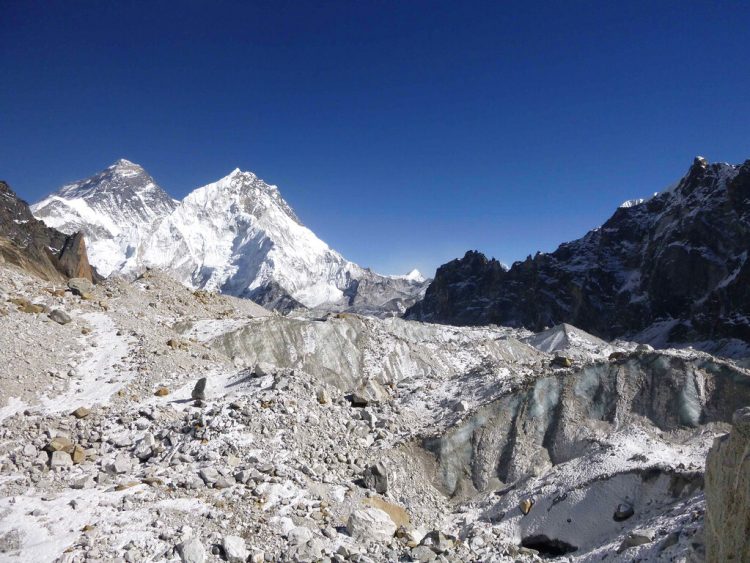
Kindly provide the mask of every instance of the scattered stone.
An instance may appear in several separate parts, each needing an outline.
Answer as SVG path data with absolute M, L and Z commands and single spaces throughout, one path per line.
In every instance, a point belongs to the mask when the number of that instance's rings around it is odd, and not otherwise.
M 383 463 L 379 462 L 365 469 L 363 477 L 364 482 L 366 487 L 375 491 L 380 494 L 385 494 L 388 489 L 388 479 L 387 470 Z
M 347 529 L 352 537 L 360 541 L 380 541 L 385 542 L 390 540 L 396 531 L 397 527 L 385 511 L 372 507 L 365 508 L 358 508 L 352 511 L 347 522 Z
M 63 451 L 69 453 L 73 451 L 74 444 L 69 438 L 62 436 L 57 436 L 50 441 L 45 448 L 46 451 L 52 452 Z
M 352 407 L 357 408 L 362 408 L 367 407 L 369 403 L 368 399 L 361 395 L 356 393 L 348 396 L 347 397 Z
M 196 538 L 192 538 L 176 546 L 177 552 L 183 563 L 203 563 L 206 559 L 206 552 L 201 542 Z
M 165 387 L 160 387 L 155 391 L 154 395 L 160 397 L 166 396 L 169 395 L 169 389 Z
M 82 407 L 79 407 L 71 413 L 75 418 L 80 419 L 84 418 L 90 415 L 91 414 L 91 410 L 85 407 L 81 406 Z
M 198 380 L 191 394 L 192 399 L 197 401 L 201 401 L 206 399 L 205 391 L 207 380 L 207 378 L 203 377 Z
M 313 534 L 311 530 L 303 526 L 298 526 L 291 529 L 287 534 L 287 538 L 291 546 L 296 546 L 304 544 L 311 540 L 313 538 Z
M 628 519 L 634 515 L 634 508 L 630 504 L 624 503 L 620 503 L 617 507 L 616 511 L 614 512 L 613 519 L 616 521 L 623 521 Z
M 316 396 L 318 403 L 322 405 L 329 404 L 331 401 L 330 395 L 328 393 L 325 389 L 319 389 L 317 392 Z
M 212 485 L 220 478 L 220 474 L 215 468 L 211 467 L 207 467 L 200 470 L 199 475 L 204 482 L 208 485 Z
M 654 530 L 650 529 L 641 529 L 637 530 L 632 530 L 628 535 L 623 541 L 617 551 L 620 553 L 630 548 L 646 544 L 651 542 L 654 540 L 655 534 Z
M 61 450 L 57 450 L 52 452 L 50 459 L 50 467 L 54 469 L 60 467 L 68 467 L 73 465 L 73 461 L 69 453 Z
M 437 554 L 429 547 L 424 545 L 420 545 L 411 549 L 410 553 L 410 557 L 415 561 L 419 561 L 420 563 L 424 563 L 432 561 L 437 559 Z
M 56 309 L 51 312 L 48 315 L 49 318 L 54 321 L 61 325 L 69 324 L 73 320 L 66 312 L 60 309 Z
M 526 499 L 522 499 L 519 503 L 519 507 L 521 511 L 524 515 L 527 515 L 530 511 L 533 506 L 534 502 L 533 499 L 527 498 Z
M 229 535 L 223 537 L 222 545 L 226 559 L 230 563 L 243 563 L 247 560 L 250 553 L 246 547 L 245 540 L 238 536 Z
M 551 366 L 555 367 L 568 368 L 572 367 L 573 363 L 571 359 L 567 357 L 561 356 L 555 356 L 550 363 Z
M 87 279 L 83 278 L 73 278 L 68 281 L 68 287 L 72 293 L 79 296 L 90 295 L 93 291 L 93 286 L 92 282 Z
M 455 537 L 447 535 L 438 530 L 434 530 L 425 535 L 420 544 L 428 547 L 437 554 L 442 554 L 448 551 L 454 547 L 456 539 Z
M 73 449 L 72 453 L 70 455 L 74 464 L 79 464 L 86 460 L 86 453 L 84 449 L 80 445 L 76 444 Z
M 145 461 L 154 455 L 154 450 L 156 445 L 156 441 L 154 437 L 150 432 L 146 432 L 142 438 L 136 442 L 133 452 L 136 457 L 141 461 Z

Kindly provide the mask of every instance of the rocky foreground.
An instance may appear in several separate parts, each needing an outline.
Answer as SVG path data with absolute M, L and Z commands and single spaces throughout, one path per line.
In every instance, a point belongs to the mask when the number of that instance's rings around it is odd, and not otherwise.
M 281 317 L 247 301 L 186 288 L 151 270 L 132 283 L 113 279 L 94 286 L 80 280 L 55 285 L 0 264 L 0 484 L 0 559 L 7 561 L 537 561 L 551 557 L 564 561 L 690 561 L 713 560 L 724 529 L 733 531 L 733 545 L 742 544 L 742 529 L 723 525 L 728 518 L 746 518 L 747 504 L 723 510 L 733 497 L 730 483 L 747 483 L 746 415 L 738 415 L 731 441 L 726 439 L 735 411 L 750 403 L 750 372 L 736 363 L 690 349 L 658 351 L 626 342 L 607 343 L 567 325 L 536 335 L 524 330 L 439 326 L 395 319 L 380 320 L 348 314 Z M 706 498 L 718 508 L 709 517 L 711 533 L 706 533 Z M 713 467 L 705 476 L 706 456 L 716 439 Z M 732 480 L 722 473 L 726 455 L 736 469 Z

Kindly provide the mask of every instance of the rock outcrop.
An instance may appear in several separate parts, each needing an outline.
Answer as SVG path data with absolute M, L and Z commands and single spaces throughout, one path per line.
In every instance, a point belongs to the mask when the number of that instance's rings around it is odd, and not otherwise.
M 736 411 L 733 418 L 733 427 L 730 434 L 717 438 L 709 453 L 706 464 L 705 486 L 706 504 L 706 524 L 705 529 L 706 555 L 708 563 L 716 563 L 730 561 L 750 561 L 750 407 L 745 407 Z
M 750 263 L 747 259 L 750 246 L 750 159 L 741 165 L 711 164 L 699 157 L 676 186 L 645 201 L 629 202 L 620 207 L 602 227 L 592 230 L 581 239 L 563 244 L 551 254 L 539 253 L 507 268 L 477 252 L 467 252 L 465 256 L 440 267 L 423 300 L 408 310 L 405 318 L 432 322 L 462 325 L 496 324 L 540 330 L 564 322 L 607 339 L 650 330 L 650 337 L 667 342 L 689 342 L 725 338 L 750 339 Z
M 99 279 L 96 272 L 89 263 L 83 234 L 79 232 L 71 235 L 67 235 L 55 229 L 47 227 L 43 222 L 34 218 L 26 202 L 17 197 L 7 183 L 0 181 L 0 259 L 49 281 L 59 281 L 69 278 L 84 278 L 95 282 Z

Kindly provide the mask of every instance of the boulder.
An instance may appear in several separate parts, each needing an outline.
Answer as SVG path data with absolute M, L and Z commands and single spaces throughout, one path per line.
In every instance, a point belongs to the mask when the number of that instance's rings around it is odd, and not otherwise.
M 629 533 L 623 541 L 618 549 L 618 554 L 630 548 L 650 543 L 654 540 L 655 535 L 655 531 L 651 529 L 637 529 Z
M 57 436 L 50 441 L 44 449 L 50 452 L 63 451 L 68 453 L 72 452 L 74 445 L 72 441 L 68 438 L 63 436 Z
M 377 541 L 388 542 L 393 536 L 397 527 L 387 513 L 382 510 L 373 507 L 357 508 L 351 513 L 347 522 L 347 529 L 352 537 L 359 541 Z
M 58 467 L 68 467 L 73 465 L 73 460 L 70 455 L 64 451 L 59 450 L 57 451 L 53 451 L 50 460 L 50 467 L 54 469 Z
M 90 280 L 83 278 L 71 278 L 68 282 L 68 287 L 72 293 L 79 296 L 90 295 L 93 291 L 94 286 Z
M 55 309 L 48 314 L 49 318 L 59 324 L 64 325 L 70 323 L 73 319 L 66 312 L 60 309 Z
M 375 491 L 380 494 L 385 494 L 388 489 L 388 477 L 386 468 L 384 464 L 379 462 L 365 469 L 363 477 L 364 482 L 366 487 Z
M 91 410 L 85 407 L 81 406 L 82 407 L 79 407 L 71 413 L 75 418 L 80 419 L 87 417 L 91 412 Z
M 181 543 L 175 548 L 183 563 L 203 563 L 206 559 L 206 553 L 205 549 L 201 543 L 197 538 L 193 538 Z
M 198 380 L 191 394 L 192 399 L 197 400 L 205 400 L 206 396 L 205 391 L 207 380 L 207 378 L 203 377 Z
M 243 563 L 248 560 L 249 552 L 246 547 L 245 540 L 238 536 L 229 535 L 223 537 L 222 545 L 226 559 L 229 563 Z
M 86 460 L 86 455 L 85 451 L 82 446 L 76 444 L 73 449 L 72 453 L 70 454 L 73 464 L 79 464 Z

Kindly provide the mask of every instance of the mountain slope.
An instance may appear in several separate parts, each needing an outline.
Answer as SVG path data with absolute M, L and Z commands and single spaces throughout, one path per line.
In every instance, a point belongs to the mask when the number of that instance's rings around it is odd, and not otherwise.
M 79 232 L 68 235 L 47 226 L 41 221 L 34 218 L 26 202 L 18 198 L 7 183 L 0 181 L 0 261 L 7 262 L 48 281 L 57 281 L 67 278 L 78 277 L 96 281 L 98 276 L 89 263 L 83 235 Z
M 710 164 L 698 156 L 687 173 L 674 188 L 643 201 L 632 201 L 620 207 L 602 227 L 591 231 L 581 239 L 563 244 L 551 254 L 540 253 L 506 269 L 475 251 L 440 267 L 424 298 L 406 313 L 407 318 L 435 322 L 469 325 L 494 323 L 540 330 L 565 321 L 606 339 L 656 328 L 667 331 L 666 341 L 679 342 L 724 338 L 750 340 L 750 263 L 746 262 L 750 243 L 750 160 L 741 165 Z
M 422 295 L 427 285 L 418 273 L 399 277 L 381 276 L 346 260 L 306 228 L 281 196 L 277 187 L 267 184 L 252 173 L 235 170 L 224 178 L 195 190 L 179 203 L 168 197 L 140 167 L 126 161 L 119 162 L 90 179 L 66 187 L 33 207 L 37 215 L 64 230 L 83 227 L 97 250 L 91 257 L 107 273 L 129 274 L 150 266 L 163 269 L 187 285 L 249 298 L 266 306 L 286 310 L 299 306 L 398 314 Z
M 101 274 L 107 276 L 122 269 L 126 261 L 146 234 L 155 220 L 171 212 L 178 205 L 140 166 L 124 159 L 120 159 L 108 168 L 90 178 L 62 186 L 60 190 L 30 207 L 35 216 L 49 226 L 67 233 L 83 231 L 89 244 L 91 259 Z

